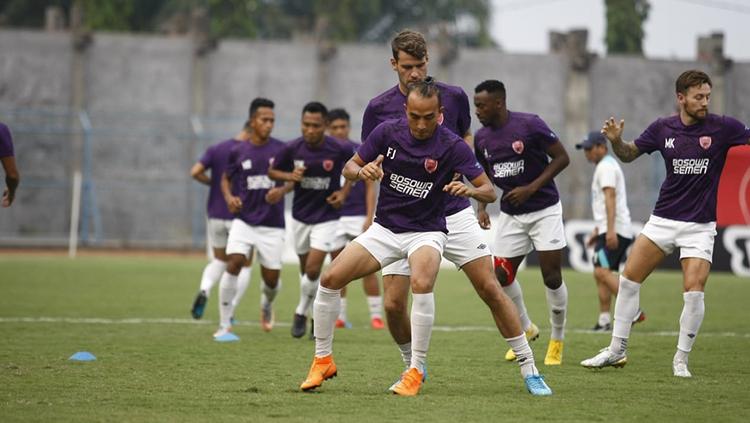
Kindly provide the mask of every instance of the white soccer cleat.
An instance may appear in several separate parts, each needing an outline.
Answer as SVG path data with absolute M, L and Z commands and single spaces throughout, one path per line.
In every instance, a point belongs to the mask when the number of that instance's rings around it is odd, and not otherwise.
M 687 362 L 683 361 L 673 361 L 673 373 L 675 377 L 690 378 L 693 376 L 688 369 Z
M 597 355 L 591 358 L 581 361 L 581 366 L 588 368 L 594 368 L 598 369 L 610 366 L 620 368 L 627 364 L 627 358 L 625 354 L 619 355 L 614 353 L 607 347 L 601 350 Z

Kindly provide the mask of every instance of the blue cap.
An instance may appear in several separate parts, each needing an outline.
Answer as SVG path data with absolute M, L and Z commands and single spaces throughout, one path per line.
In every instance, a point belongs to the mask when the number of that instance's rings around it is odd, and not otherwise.
M 576 149 L 588 149 L 593 147 L 594 145 L 605 144 L 607 143 L 606 139 L 602 133 L 598 131 L 593 131 L 588 134 L 586 138 L 583 139 L 581 143 L 575 145 Z

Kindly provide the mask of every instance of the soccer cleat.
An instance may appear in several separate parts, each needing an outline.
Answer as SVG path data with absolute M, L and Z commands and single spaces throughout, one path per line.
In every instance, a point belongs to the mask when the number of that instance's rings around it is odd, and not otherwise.
M 539 330 L 536 325 L 532 323 L 531 325 L 525 332 L 526 337 L 528 341 L 533 341 L 539 338 Z M 505 360 L 509 361 L 513 361 L 517 358 L 511 347 L 505 354 Z
M 399 383 L 400 383 L 403 376 L 409 369 L 410 368 L 406 368 L 402 374 L 399 377 L 388 389 L 390 392 L 394 392 L 394 390 Z M 426 364 L 422 368 L 422 383 L 426 382 L 427 378 L 428 378 Z
M 191 310 L 191 314 L 194 319 L 201 319 L 203 315 L 208 298 L 205 292 L 202 289 L 197 295 L 195 299 Z
M 275 316 L 272 309 L 270 305 L 267 307 L 261 307 L 261 314 L 260 319 L 261 325 L 261 329 L 266 332 L 270 332 L 274 325 L 275 320 Z
M 302 391 L 308 391 L 320 387 L 324 381 L 337 376 L 337 369 L 331 354 L 324 357 L 315 357 L 306 379 L 301 385 L 300 387 Z
M 615 354 L 607 347 L 600 350 L 600 352 L 594 357 L 584 360 L 580 363 L 583 367 L 599 369 L 610 366 L 618 368 L 624 367 L 627 363 L 627 357 L 625 354 L 619 355 Z
M 352 324 L 347 321 L 341 319 L 337 319 L 335 323 L 335 327 L 338 328 L 348 328 L 346 329 L 352 328 Z
M 646 316 L 642 309 L 641 310 L 639 307 L 638 312 L 634 319 L 632 323 L 634 324 L 642 322 L 646 320 Z
M 292 327 L 291 328 L 291 332 L 292 336 L 296 338 L 300 338 L 304 335 L 306 331 L 306 327 L 307 317 L 303 315 L 300 315 L 295 313 L 293 319 Z
M 546 383 L 542 375 L 529 375 L 524 380 L 528 392 L 535 396 L 547 396 L 552 395 L 552 391 Z
M 687 366 L 687 362 L 679 360 L 681 361 L 673 361 L 673 373 L 675 377 L 689 378 L 693 377 Z
M 420 389 L 424 376 L 417 368 L 410 368 L 403 373 L 400 380 L 393 389 L 392 393 L 403 396 L 416 396 Z
M 213 335 L 214 341 L 219 342 L 235 342 L 241 339 L 231 331 L 231 327 L 224 328 L 220 327 Z
M 593 332 L 609 332 L 612 330 L 611 323 L 608 323 L 604 325 L 600 325 L 598 322 L 592 329 Z
M 550 339 L 547 352 L 544 361 L 544 365 L 561 365 L 563 356 L 563 348 L 564 344 L 562 340 Z
M 378 317 L 373 317 L 371 320 L 371 329 L 376 330 L 380 330 L 384 329 L 385 326 L 383 321 L 382 318 Z

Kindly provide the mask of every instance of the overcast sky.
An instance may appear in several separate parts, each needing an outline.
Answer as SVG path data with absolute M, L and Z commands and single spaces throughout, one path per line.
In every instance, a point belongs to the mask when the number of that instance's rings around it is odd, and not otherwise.
M 645 28 L 644 52 L 648 58 L 673 58 L 691 60 L 695 58 L 697 37 L 719 31 L 725 33 L 724 54 L 735 61 L 750 62 L 750 1 L 744 0 L 650 0 L 651 8 Z M 577 28 L 587 28 L 589 32 L 588 43 L 589 49 L 602 55 L 606 52 L 604 36 L 606 26 L 604 0 L 491 0 L 493 7 L 491 34 L 505 51 L 513 53 L 548 53 L 548 34 L 549 30 L 566 31 Z

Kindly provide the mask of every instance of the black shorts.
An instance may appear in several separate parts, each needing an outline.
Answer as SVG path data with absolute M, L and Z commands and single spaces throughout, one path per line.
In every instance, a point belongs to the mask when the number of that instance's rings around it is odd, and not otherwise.
M 620 264 L 625 257 L 627 249 L 634 240 L 631 238 L 626 238 L 618 234 L 618 246 L 616 250 L 610 250 L 606 248 L 606 234 L 601 234 L 597 236 L 593 259 L 593 263 L 594 267 L 602 267 L 607 268 L 613 271 L 618 271 Z

